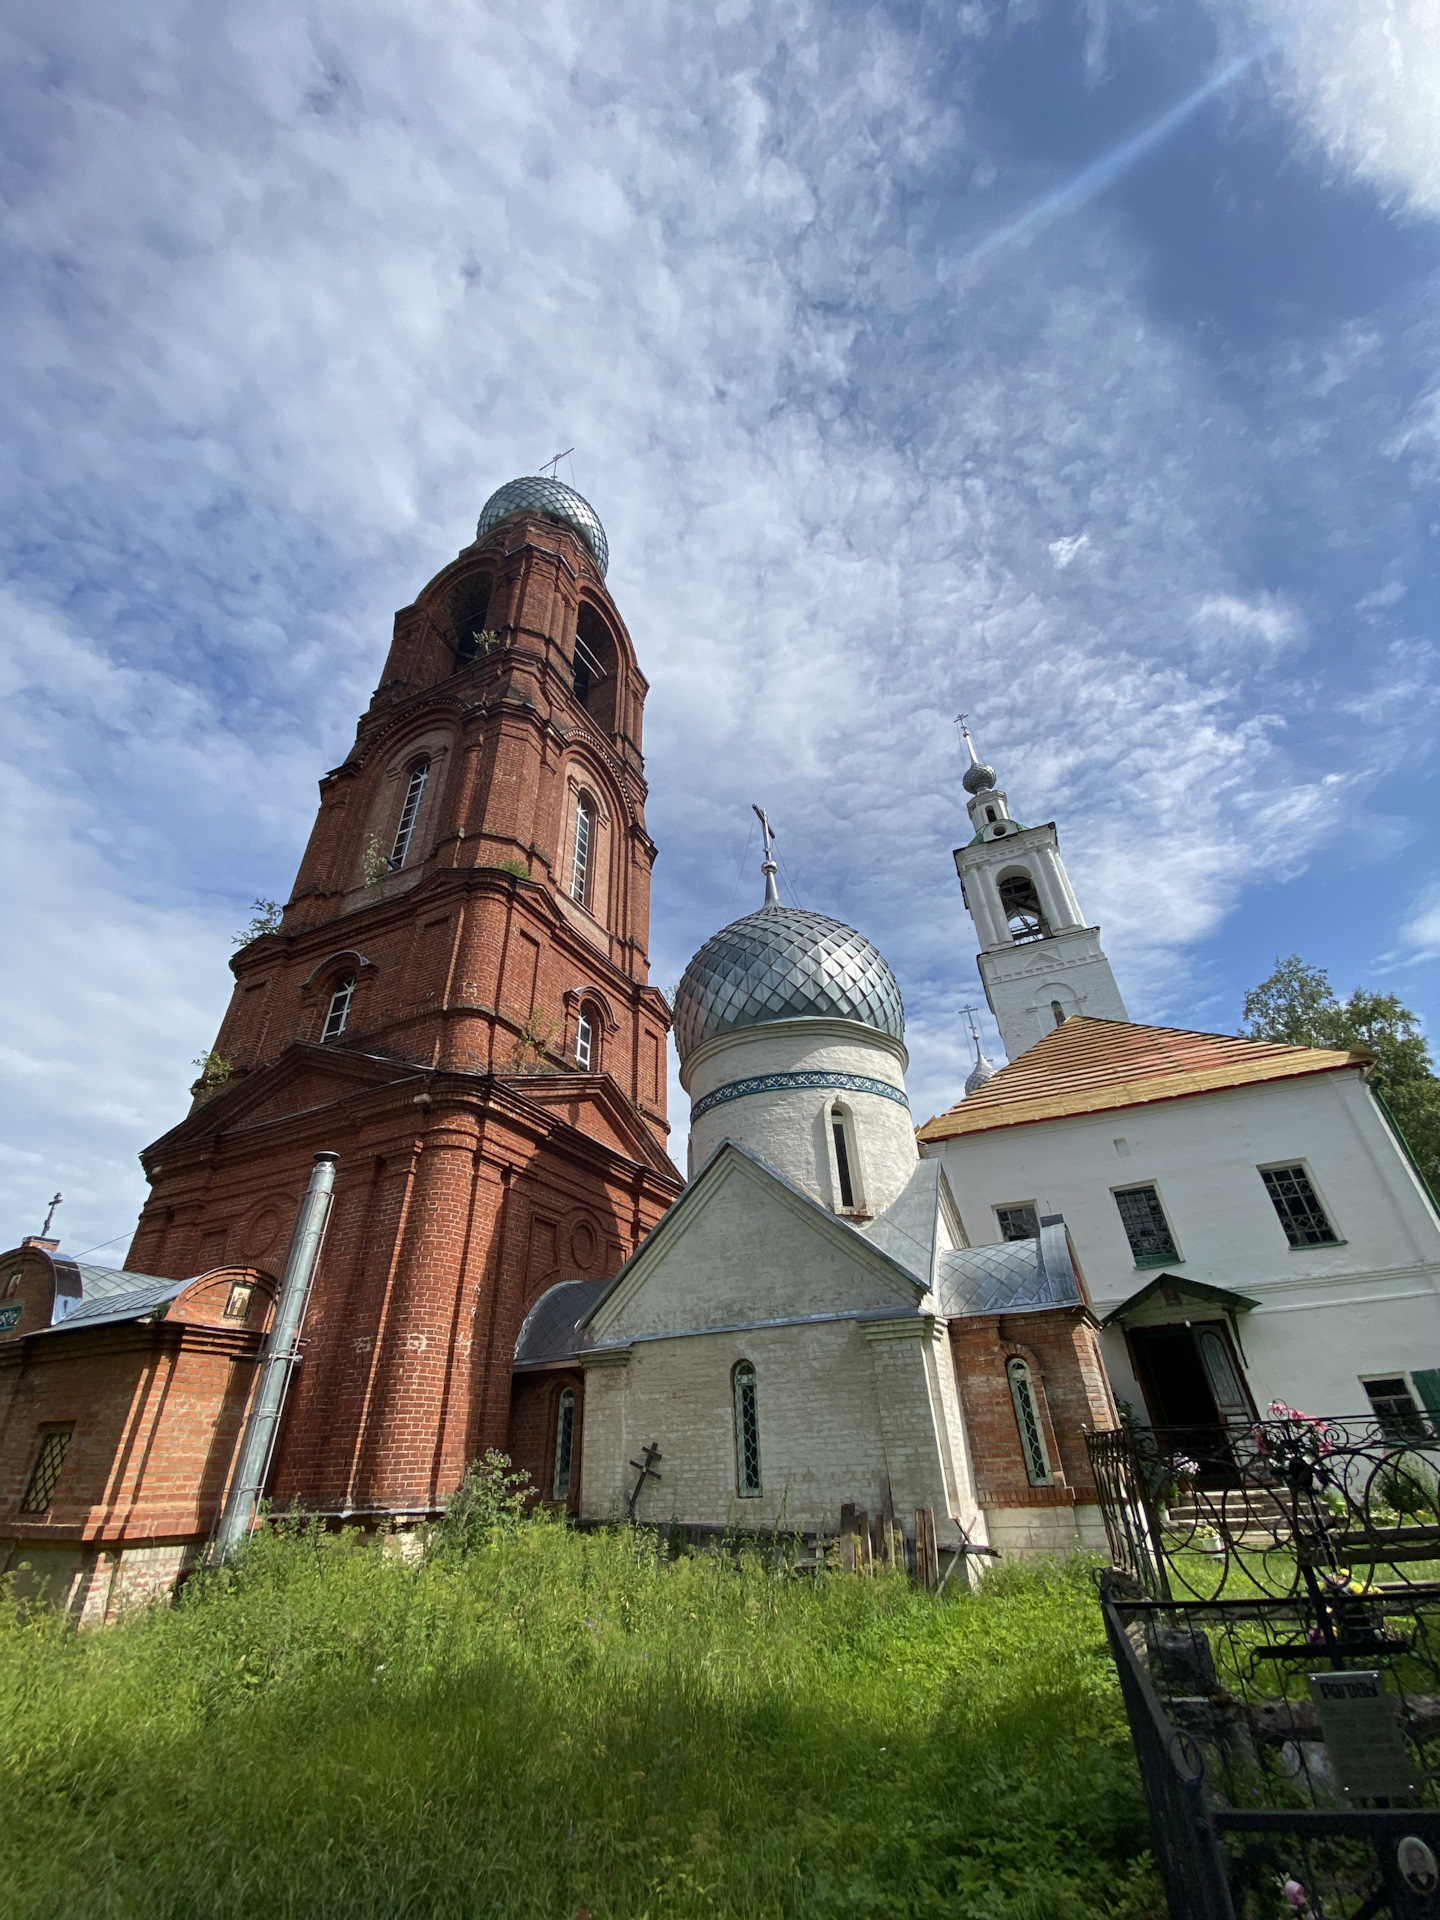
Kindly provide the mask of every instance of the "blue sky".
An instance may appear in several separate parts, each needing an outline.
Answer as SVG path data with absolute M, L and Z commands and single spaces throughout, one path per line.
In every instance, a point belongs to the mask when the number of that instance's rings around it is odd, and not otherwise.
M 1243 992 L 1290 950 L 1439 1017 L 1440 869 L 1434 851 L 1440 441 L 1440 30 L 1429 0 L 1109 0 L 900 5 L 402 4 L 402 0 L 79 4 L 0 6 L 0 159 L 4 172 L 0 523 L 5 893 L 0 1200 L 11 1237 L 33 1230 L 58 1185 L 66 1247 L 120 1257 L 142 1193 L 135 1150 L 174 1122 L 225 1004 L 230 941 L 256 895 L 285 897 L 314 811 L 316 777 L 343 756 L 383 659 L 393 613 L 467 541 L 486 495 L 559 450 L 611 535 L 611 582 L 652 682 L 646 735 L 655 839 L 654 979 L 667 986 L 708 933 L 759 898 L 750 801 L 768 805 L 798 897 L 875 937 L 905 990 L 917 1116 L 955 1099 L 968 1062 L 958 1007 L 981 996 L 950 854 L 965 828 L 952 717 L 963 707 L 1022 820 L 1050 820 L 1135 1017 L 1234 1030 Z M 1232 63 L 1237 74 L 1152 141 L 1142 136 Z

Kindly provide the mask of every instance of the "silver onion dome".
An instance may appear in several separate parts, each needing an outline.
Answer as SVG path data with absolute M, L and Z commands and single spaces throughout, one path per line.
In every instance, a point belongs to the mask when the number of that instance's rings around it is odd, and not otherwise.
M 772 901 L 715 934 L 692 958 L 676 992 L 673 1029 L 682 1064 L 703 1042 L 716 1035 L 773 1022 L 814 1017 L 854 1021 L 900 1040 L 904 1031 L 903 1007 L 896 979 L 878 950 L 856 930 L 825 916 Z
M 977 1091 L 995 1076 L 996 1069 L 982 1052 L 977 1054 L 976 1061 L 964 1083 L 964 1094 L 968 1095 Z
M 962 776 L 962 786 L 972 795 L 995 788 L 997 779 L 996 771 L 993 767 L 977 761 L 967 767 Z
M 527 511 L 551 515 L 575 529 L 588 544 L 603 579 L 608 569 L 608 540 L 598 516 L 588 502 L 573 489 L 553 478 L 541 476 L 525 476 L 510 481 L 495 491 L 486 502 L 479 517 L 476 535 L 477 541 L 512 514 Z

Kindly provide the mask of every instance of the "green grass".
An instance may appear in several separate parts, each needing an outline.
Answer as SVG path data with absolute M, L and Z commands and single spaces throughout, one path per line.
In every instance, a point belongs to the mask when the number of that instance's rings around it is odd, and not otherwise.
M 946 1916 L 946 1920 L 1157 1920 L 1164 1910 L 1148 1855 L 1144 1809 L 1087 1569 L 999 1570 L 978 1595 L 926 1596 L 897 1576 L 778 1577 L 759 1555 L 658 1557 L 652 1540 L 537 1523 L 512 1528 L 468 1556 L 410 1564 L 357 1536 L 268 1535 L 235 1571 L 192 1583 L 176 1607 L 153 1606 L 111 1631 L 78 1635 L 52 1617 L 11 1607 L 0 1621 L 0 1910 L 11 1920 L 433 1916 L 625 1920 L 669 1916 Z

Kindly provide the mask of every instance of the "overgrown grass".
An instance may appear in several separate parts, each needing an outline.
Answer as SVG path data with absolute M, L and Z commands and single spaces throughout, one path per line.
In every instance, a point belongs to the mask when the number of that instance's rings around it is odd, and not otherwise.
M 978 1595 L 925 1596 L 898 1577 L 779 1577 L 760 1555 L 666 1557 L 626 1531 L 580 1534 L 544 1521 L 506 1529 L 477 1551 L 410 1564 L 355 1535 L 268 1535 L 235 1571 L 192 1583 L 176 1607 L 153 1606 L 112 1631 L 78 1636 L 52 1617 L 9 1608 L 0 1624 L 0 1909 L 12 1920 L 433 1916 L 627 1920 L 665 1916 L 943 1916 L 952 1920 L 1156 1920 L 1164 1911 L 1149 1861 L 1145 1817 L 1092 1585 L 1084 1568 L 997 1571 Z

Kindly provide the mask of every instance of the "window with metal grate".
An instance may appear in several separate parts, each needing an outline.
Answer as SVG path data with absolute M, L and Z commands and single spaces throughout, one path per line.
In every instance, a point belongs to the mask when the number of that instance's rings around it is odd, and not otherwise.
M 572 1465 L 575 1409 L 575 1395 L 572 1389 L 566 1388 L 561 1392 L 557 1405 L 557 1420 L 554 1470 L 552 1482 L 552 1498 L 557 1501 L 565 1501 L 569 1496 Z
M 1340 1243 L 1333 1229 L 1302 1165 L 1258 1169 L 1290 1246 L 1294 1248 Z
M 68 1425 L 43 1431 L 39 1454 L 22 1498 L 20 1510 L 26 1513 L 45 1512 L 52 1504 L 74 1427 Z
M 1043 1487 L 1054 1483 L 1036 1398 L 1033 1378 L 1028 1364 L 1021 1358 L 1012 1358 L 1007 1365 L 1007 1373 L 1029 1484 Z
M 1010 1242 L 1038 1238 L 1039 1230 L 1037 1211 L 1034 1205 L 1029 1203 L 1018 1203 L 1005 1206 L 996 1206 L 995 1211 L 1003 1242 Z
M 1136 1265 L 1160 1264 L 1180 1258 L 1156 1189 L 1152 1184 L 1114 1191 L 1114 1195 L 1121 1219 Z
M 733 1368 L 732 1379 L 735 1413 L 737 1492 L 740 1497 L 758 1497 L 762 1492 L 756 1370 L 749 1361 L 741 1361 Z

